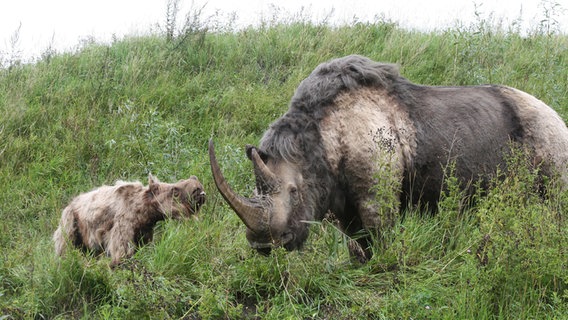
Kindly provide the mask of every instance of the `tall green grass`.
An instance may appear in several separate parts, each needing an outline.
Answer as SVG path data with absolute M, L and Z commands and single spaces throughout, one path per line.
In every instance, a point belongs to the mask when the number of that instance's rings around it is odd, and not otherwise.
M 277 22 L 233 32 L 192 29 L 177 36 L 155 35 L 125 38 L 108 45 L 90 43 L 73 53 L 51 54 L 37 62 L 0 69 L 0 256 L 0 318 L 174 318 L 197 319 L 220 318 L 327 318 L 422 319 L 565 318 L 568 313 L 568 227 L 566 221 L 567 195 L 555 189 L 543 199 L 532 187 L 536 174 L 512 159 L 515 174 L 507 175 L 469 209 L 463 209 L 463 198 L 451 177 L 436 216 L 407 211 L 405 220 L 396 222 L 386 248 L 376 248 L 374 258 L 364 266 L 350 262 L 346 237 L 329 221 L 312 223 L 310 237 L 304 251 L 288 253 L 278 249 L 269 257 L 261 257 L 248 248 L 243 226 L 217 193 L 210 174 L 206 148 L 208 139 L 214 136 L 224 173 L 238 193 L 249 194 L 254 184 L 251 167 L 244 154 L 244 143 L 256 144 L 267 126 L 286 111 L 289 100 L 300 81 L 322 61 L 349 54 L 362 54 L 376 60 L 401 64 L 402 74 L 416 83 L 435 85 L 468 85 L 498 83 L 516 87 L 540 98 L 568 119 L 567 73 L 568 39 L 565 35 L 536 30 L 528 35 L 483 23 L 431 33 L 404 30 L 388 20 L 335 27 L 294 20 L 286 23 Z M 108 269 L 109 258 L 86 256 L 75 250 L 64 260 L 56 259 L 51 241 L 60 213 L 74 195 L 120 179 L 144 181 L 150 171 L 166 182 L 197 174 L 209 194 L 199 221 L 167 222 L 157 225 L 155 241 L 145 246 L 119 269 Z

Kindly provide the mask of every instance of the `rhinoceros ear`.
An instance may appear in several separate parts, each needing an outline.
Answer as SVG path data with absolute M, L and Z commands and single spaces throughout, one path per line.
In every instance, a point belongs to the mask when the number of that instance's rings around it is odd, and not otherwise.
M 268 154 L 252 145 L 247 144 L 246 147 L 246 154 L 250 161 L 251 160 L 252 162 L 253 159 L 252 154 L 252 150 L 255 149 L 260 157 L 264 163 L 267 163 L 270 157 Z
M 154 176 L 150 173 L 149 172 L 148 179 L 149 189 L 153 194 L 157 194 L 159 191 L 159 187 L 160 181 Z

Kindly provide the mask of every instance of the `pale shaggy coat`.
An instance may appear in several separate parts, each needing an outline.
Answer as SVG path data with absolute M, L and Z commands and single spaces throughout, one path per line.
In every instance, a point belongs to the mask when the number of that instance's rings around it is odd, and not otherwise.
M 104 252 L 112 258 L 112 265 L 118 264 L 121 259 L 132 256 L 139 244 L 147 243 L 153 239 L 153 228 L 157 222 L 169 218 L 187 217 L 196 214 L 205 200 L 205 193 L 202 185 L 195 176 L 180 181 L 174 184 L 161 183 L 150 174 L 148 188 L 139 182 L 129 182 L 119 181 L 113 186 L 103 186 L 78 196 L 63 210 L 59 226 L 53 236 L 56 253 L 60 256 L 64 254 L 69 241 L 74 246 L 97 253 Z

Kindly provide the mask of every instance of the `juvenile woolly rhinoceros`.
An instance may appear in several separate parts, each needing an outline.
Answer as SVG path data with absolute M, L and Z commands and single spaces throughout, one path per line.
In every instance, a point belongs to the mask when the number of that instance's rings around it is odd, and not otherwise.
M 365 57 L 352 55 L 320 64 L 297 88 L 286 113 L 272 124 L 261 139 L 259 147 L 247 146 L 246 154 L 252 161 L 256 178 L 255 194 L 250 198 L 242 197 L 233 191 L 224 178 L 216 159 L 212 141 L 209 145 L 210 162 L 215 182 L 221 194 L 247 227 L 247 238 L 251 246 L 265 254 L 278 245 L 290 250 L 300 248 L 308 236 L 308 221 L 321 220 L 329 210 L 335 215 L 348 236 L 362 230 L 379 235 L 394 223 L 396 217 L 381 213 L 373 186 L 387 173 L 397 182 L 393 189 L 400 191 L 400 206 L 420 204 L 435 207 L 441 193 L 445 167 L 449 164 L 454 165 L 454 172 L 464 189 L 474 181 L 483 188 L 499 169 L 505 169 L 505 159 L 513 145 L 525 151 L 543 175 L 557 175 L 563 184 L 568 185 L 568 130 L 564 122 L 553 109 L 529 94 L 509 87 L 492 85 L 461 87 L 436 87 L 413 84 L 399 75 L 396 65 L 375 62 Z M 369 248 L 368 236 L 357 240 L 363 248 Z M 370 258 L 370 250 L 365 250 L 363 260 Z
M 112 259 L 111 266 L 117 265 L 124 258 L 131 257 L 138 245 L 151 241 L 153 236 L 153 228 L 157 222 L 168 218 L 177 219 L 190 216 L 196 214 L 205 201 L 205 193 L 202 185 L 194 175 L 185 180 L 181 180 L 174 184 L 159 182 L 154 176 L 149 175 L 149 184 L 146 188 L 139 182 L 129 182 L 119 181 L 113 186 L 103 186 L 75 197 L 67 207 L 63 210 L 59 226 L 53 236 L 57 255 L 63 255 L 69 242 L 73 245 L 83 249 L 92 250 L 96 253 L 106 252 Z

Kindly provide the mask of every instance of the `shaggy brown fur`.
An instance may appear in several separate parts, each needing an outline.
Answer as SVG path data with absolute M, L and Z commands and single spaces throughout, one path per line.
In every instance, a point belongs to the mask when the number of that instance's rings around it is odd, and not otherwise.
M 169 218 L 178 219 L 196 214 L 205 201 L 205 193 L 202 185 L 195 176 L 179 181 L 174 184 L 162 183 L 150 174 L 148 187 L 143 186 L 140 182 L 130 182 L 118 181 L 114 186 L 104 186 L 78 196 L 63 210 L 59 226 L 53 236 L 56 253 L 61 256 L 66 252 L 67 240 L 77 247 L 97 253 L 106 252 L 112 259 L 111 265 L 117 265 L 122 258 L 126 258 L 133 255 L 137 246 L 151 241 L 153 236 L 153 228 L 157 222 Z

